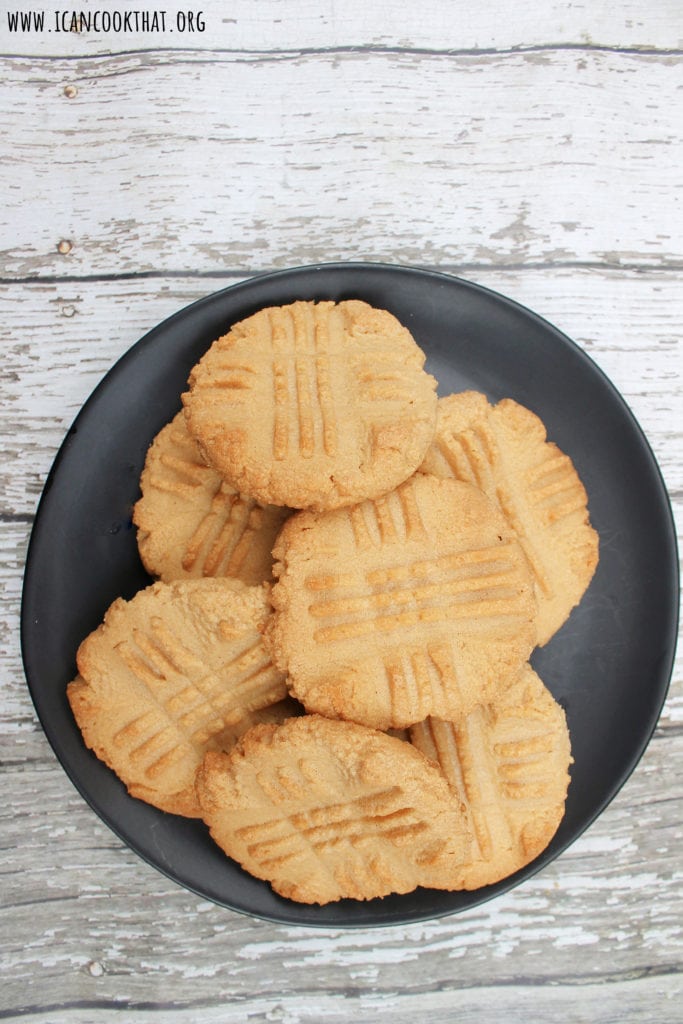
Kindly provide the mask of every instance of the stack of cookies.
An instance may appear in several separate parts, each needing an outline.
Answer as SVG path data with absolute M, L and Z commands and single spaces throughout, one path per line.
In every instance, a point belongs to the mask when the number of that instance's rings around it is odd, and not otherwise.
M 424 371 L 424 356 L 407 329 L 389 313 L 352 299 L 341 303 L 304 301 L 258 311 L 217 340 L 191 372 L 181 411 L 156 437 L 148 452 L 134 514 L 141 560 L 157 581 L 128 602 L 117 600 L 78 651 L 78 676 L 68 687 L 69 700 L 87 745 L 119 775 L 131 795 L 171 813 L 202 818 L 224 852 L 287 899 L 322 904 L 345 898 L 363 900 L 425 887 L 447 890 L 478 888 L 508 876 L 535 858 L 550 843 L 564 812 L 571 757 L 565 714 L 528 663 L 534 647 L 547 643 L 579 602 L 597 566 L 598 541 L 588 519 L 586 494 L 569 457 L 550 442 L 538 417 L 509 398 L 491 406 L 484 395 L 467 391 L 436 400 L 436 381 Z

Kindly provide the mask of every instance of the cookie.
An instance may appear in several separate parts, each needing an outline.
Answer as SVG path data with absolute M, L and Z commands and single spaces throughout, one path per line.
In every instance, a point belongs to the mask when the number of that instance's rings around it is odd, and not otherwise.
M 411 742 L 439 766 L 468 815 L 474 839 L 471 858 L 459 868 L 448 889 L 475 889 L 506 877 L 528 864 L 544 850 L 554 835 L 563 817 L 571 762 L 570 741 L 564 712 L 531 667 L 526 665 L 513 686 L 507 688 L 495 704 L 477 708 L 458 724 L 432 718 L 412 727 L 410 733 Z
M 436 437 L 421 467 L 421 471 L 443 477 L 449 477 L 476 484 L 497 504 L 516 533 L 531 566 L 539 610 L 537 624 L 539 644 L 544 645 L 564 623 L 585 592 L 598 564 L 598 535 L 589 522 L 586 492 L 570 458 L 553 443 L 547 441 L 544 424 L 534 413 L 508 398 L 491 407 L 484 395 L 469 391 L 439 399 Z
M 530 571 L 521 546 L 499 510 L 473 485 L 417 474 L 394 491 L 376 501 L 325 513 L 299 512 L 286 523 L 274 548 L 276 582 L 271 595 L 275 611 L 265 631 L 276 665 L 288 673 L 291 690 L 310 712 L 356 721 L 378 729 L 401 728 L 433 715 L 453 720 L 467 713 L 478 703 L 489 701 L 517 675 L 535 644 L 536 607 Z
M 221 749 L 235 742 L 244 718 L 288 697 L 283 675 L 274 668 L 259 633 L 269 613 L 265 587 L 247 587 L 237 581 L 204 579 L 157 583 L 138 593 L 128 602 L 118 598 L 108 609 L 101 626 L 84 640 L 77 653 L 79 677 L 67 686 L 68 699 L 86 743 L 121 778 L 131 795 L 170 812 L 193 817 L 200 815 L 194 788 L 195 772 L 207 749 Z
M 236 489 L 263 503 L 320 510 L 344 506 L 387 492 L 409 477 L 421 462 L 434 435 L 436 415 L 436 381 L 423 370 L 425 357 L 406 328 L 388 311 L 378 310 L 359 300 L 339 302 L 301 302 L 263 309 L 232 327 L 228 334 L 218 339 L 191 372 L 188 391 L 182 396 L 190 431 L 207 459 Z
M 325 904 L 345 898 L 365 900 L 393 893 L 407 893 L 419 886 L 441 888 L 469 855 L 470 836 L 458 804 L 438 768 L 406 742 L 355 724 L 306 715 L 277 726 L 258 726 L 246 733 L 230 754 L 208 753 L 197 775 L 197 790 L 203 817 L 218 845 L 255 877 L 267 880 L 278 894 L 299 902 Z
M 177 579 L 222 576 L 234 577 L 251 586 L 271 579 L 273 543 L 289 510 L 273 506 L 262 507 L 252 499 L 239 494 L 213 469 L 207 466 L 196 443 L 187 432 L 184 414 L 180 412 L 158 434 L 149 448 L 141 478 L 141 497 L 134 507 L 133 521 L 137 528 L 137 540 L 141 559 L 148 572 L 166 582 Z

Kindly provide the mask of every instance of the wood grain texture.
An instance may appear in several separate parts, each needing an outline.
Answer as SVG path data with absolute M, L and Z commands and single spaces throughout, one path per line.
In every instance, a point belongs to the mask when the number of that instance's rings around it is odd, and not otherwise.
M 251 920 L 199 900 L 139 860 L 98 820 L 71 785 L 43 736 L 24 683 L 18 633 L 23 566 L 35 507 L 52 460 L 79 407 L 112 364 L 151 327 L 191 301 L 261 270 L 339 259 L 376 259 L 439 268 L 493 288 L 533 308 L 573 338 L 611 378 L 638 418 L 662 468 L 679 526 L 683 515 L 680 324 L 683 311 L 679 209 L 681 151 L 677 119 L 682 47 L 678 0 L 638 3 L 476 5 L 427 0 L 419 5 L 301 0 L 209 1 L 204 35 L 10 35 L 0 11 L 0 179 L 4 203 L 0 215 L 0 446 L 0 759 L 4 786 L 0 820 L 0 1019 L 58 1024 L 125 1021 L 314 1024 L 321 1021 L 406 1022 L 580 1021 L 673 1024 L 681 1019 L 683 686 L 680 657 L 662 717 L 642 761 L 613 803 L 566 853 L 515 891 L 461 915 L 405 927 L 350 931 L 294 929 Z
M 295 265 L 333 259 L 378 259 L 468 265 L 560 263 L 679 268 L 682 262 L 680 233 L 673 230 L 670 202 L 680 174 L 675 114 L 682 57 L 668 55 L 565 51 L 472 55 L 343 52 L 280 56 L 156 52 L 76 61 L 6 59 L 0 95 L 0 132 L 18 137 L 11 161 L 0 164 L 0 182 L 5 200 L 0 217 L 0 257 L 6 278 L 159 272 L 209 272 Z M 78 89 L 75 99 L 64 97 L 67 83 Z M 63 255 L 57 245 L 67 240 L 72 248 Z
M 7 930 L 2 1006 L 16 1013 L 36 1005 L 48 1020 L 70 1020 L 71 1007 L 158 1011 L 160 1021 L 172 1010 L 233 1008 L 229 1021 L 248 1010 L 265 1015 L 279 1005 L 290 1021 L 322 1020 L 321 1001 L 340 1020 L 355 1012 L 370 1020 L 409 1019 L 414 1010 L 441 1012 L 447 1021 L 463 987 L 485 1020 L 497 1019 L 491 986 L 500 993 L 551 982 L 577 1012 L 587 1010 L 586 994 L 575 1008 L 576 987 L 584 986 L 602 1006 L 603 1017 L 588 1015 L 585 1020 L 613 1020 L 622 995 L 631 986 L 632 1020 L 675 1020 L 664 1012 L 682 986 L 678 974 L 683 944 L 676 908 L 681 879 L 675 791 L 681 787 L 681 739 L 656 736 L 628 785 L 590 831 L 541 874 L 505 896 L 459 916 L 412 926 L 347 932 L 293 928 L 249 920 L 206 903 L 169 882 L 122 847 L 86 807 L 50 757 L 41 734 L 27 739 L 20 761 L 5 773 L 16 794 L 11 815 L 3 823 L 8 848 L 3 863 L 4 916 L 13 926 Z M 653 787 L 664 770 L 671 779 L 671 795 L 653 799 Z M 660 1016 L 644 1016 L 648 998 L 659 1007 Z M 26 983 L 40 971 L 40 985 L 29 990 Z

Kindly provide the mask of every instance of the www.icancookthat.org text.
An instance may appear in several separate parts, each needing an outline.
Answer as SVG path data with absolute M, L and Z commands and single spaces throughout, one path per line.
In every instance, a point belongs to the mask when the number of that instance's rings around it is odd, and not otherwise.
M 65 32 L 101 34 L 122 33 L 205 32 L 206 24 L 203 12 L 184 9 L 175 11 L 159 10 L 132 10 L 128 11 L 106 10 L 66 10 L 56 9 L 52 11 L 15 9 L 7 12 L 7 27 L 10 33 L 28 33 Z

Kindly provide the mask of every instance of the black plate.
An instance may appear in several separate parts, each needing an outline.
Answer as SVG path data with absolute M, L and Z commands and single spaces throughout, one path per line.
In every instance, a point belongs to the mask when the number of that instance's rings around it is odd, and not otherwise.
M 28 683 L 40 720 L 59 760 L 82 795 L 116 834 L 148 862 L 196 894 L 238 911 L 286 923 L 328 926 L 366 926 L 418 921 L 461 911 L 511 888 L 553 859 L 589 825 L 614 796 L 637 763 L 653 731 L 668 688 L 677 628 L 678 586 L 675 533 L 668 499 L 654 456 L 626 404 L 598 368 L 572 341 L 534 314 L 492 291 L 442 274 L 378 264 L 334 264 L 290 270 L 252 279 L 202 299 L 153 329 L 114 366 L 85 405 L 65 439 L 45 486 L 28 553 L 22 608 L 22 648 Z M 274 895 L 268 885 L 245 874 L 214 845 L 202 823 L 168 815 L 128 796 L 116 777 L 85 748 L 65 697 L 65 686 L 75 673 L 75 653 L 82 638 L 99 624 L 108 605 L 118 594 L 128 598 L 150 582 L 139 562 L 131 514 L 146 450 L 154 435 L 176 413 L 189 371 L 213 340 L 234 323 L 267 304 L 357 297 L 393 312 L 410 330 L 427 354 L 427 367 L 440 382 L 440 394 L 474 387 L 493 398 L 512 397 L 542 416 L 551 438 L 572 457 L 589 493 L 591 518 L 601 538 L 601 562 L 589 590 L 562 630 L 532 658 L 535 668 L 567 712 L 575 761 L 564 820 L 552 844 L 533 864 L 500 883 L 472 893 L 445 893 L 429 890 L 362 903 L 346 901 L 321 908 L 298 905 Z

